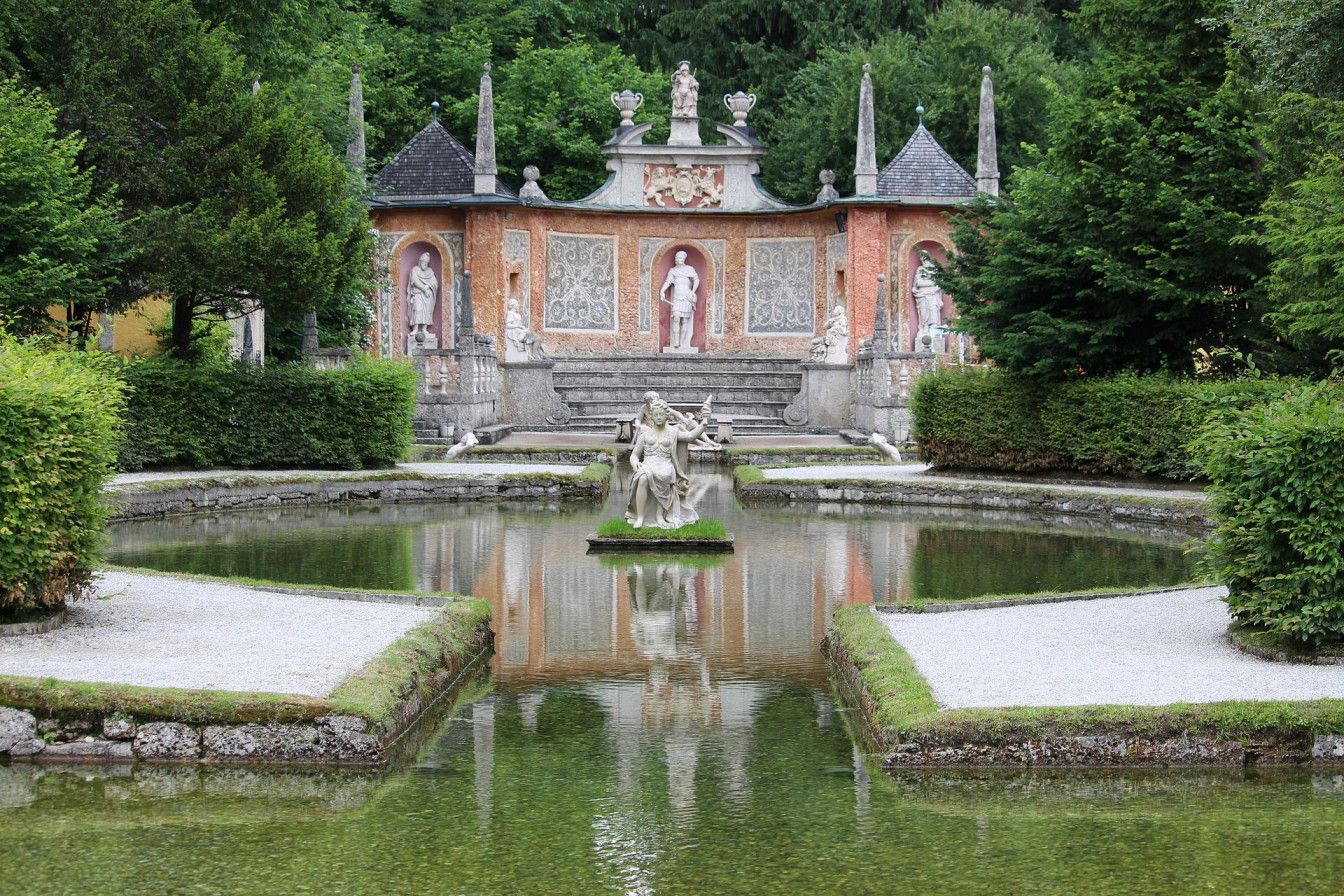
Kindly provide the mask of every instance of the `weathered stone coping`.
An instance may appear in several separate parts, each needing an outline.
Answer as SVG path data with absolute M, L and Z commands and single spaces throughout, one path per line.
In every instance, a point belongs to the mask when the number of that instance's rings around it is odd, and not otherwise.
M 1114 493 L 1084 492 L 1063 487 L 988 481 L 981 483 L 939 481 L 933 477 L 880 480 L 804 480 L 774 479 L 762 481 L 749 474 L 753 467 L 745 466 L 737 469 L 736 490 L 740 500 L 768 502 L 849 503 L 888 505 L 924 505 L 1084 515 L 1120 521 L 1150 523 L 1196 529 L 1212 529 L 1213 523 L 1202 498 L 1136 495 L 1117 489 Z
M 839 610 L 822 644 L 843 696 L 857 711 L 859 734 L 869 752 L 877 755 L 884 771 L 926 767 L 1123 766 L 1245 765 L 1295 763 L 1344 764 L 1344 699 L 1291 702 L 1233 701 L 1209 704 L 1177 704 L 1163 707 L 1113 706 L 955 710 L 939 711 L 927 685 L 904 650 L 869 607 L 850 607 Z
M 725 539 L 709 538 L 686 538 L 672 539 L 668 538 L 606 537 L 594 534 L 587 537 L 590 553 L 607 552 L 645 553 L 652 552 L 705 553 L 734 553 L 734 540 L 730 532 Z
M 797 447 L 729 447 L 723 453 L 726 460 L 733 466 L 750 465 L 760 467 L 773 467 L 802 464 L 855 463 L 884 463 L 885 459 L 874 447 L 862 445 L 818 447 L 803 446 Z
M 1179 592 L 1204 585 L 1198 582 L 1188 582 L 1176 586 L 1131 589 L 1121 588 L 1062 593 L 1027 594 L 984 600 L 898 603 L 894 602 L 874 603 L 875 610 L 884 613 L 942 613 L 1008 607 L 1106 599 L 1124 596 L 1137 596 Z
M 115 487 L 104 492 L 112 509 L 110 518 L 115 521 L 162 517 L 170 515 L 290 506 L 305 506 L 359 502 L 381 503 L 546 500 L 601 502 L 606 496 L 608 476 L 564 475 L 549 473 L 509 473 L 481 477 L 431 476 L 398 470 L 379 474 L 324 475 L 310 480 L 252 474 L 205 479 L 151 481 Z
M 514 446 L 498 444 L 477 446 L 464 457 L 476 463 L 556 464 L 586 466 L 595 463 L 614 465 L 622 455 L 629 453 L 630 446 L 594 446 L 590 447 L 570 446 L 547 447 L 543 446 Z M 416 445 L 411 448 L 411 457 L 416 461 L 443 460 L 451 446 Z
M 438 617 L 407 632 L 326 698 L 154 688 L 80 682 L 65 682 L 8 676 L 0 678 L 0 754 L 13 760 L 47 762 L 188 762 L 227 764 L 382 765 L 404 748 L 401 741 L 431 705 L 454 690 L 493 646 L 489 606 L 484 601 L 441 595 L 391 594 L 270 587 L 334 599 L 392 602 L 435 600 L 444 611 Z
M 66 611 L 64 607 L 60 607 L 45 618 L 26 622 L 0 624 L 0 638 L 42 634 L 52 631 L 61 626 L 66 618 Z

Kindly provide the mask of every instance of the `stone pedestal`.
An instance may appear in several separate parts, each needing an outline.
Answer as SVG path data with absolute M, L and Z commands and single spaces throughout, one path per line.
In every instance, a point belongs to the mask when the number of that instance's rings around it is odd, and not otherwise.
M 804 362 L 800 364 L 803 373 L 802 385 L 798 395 L 784 411 L 785 422 L 791 425 L 833 429 L 846 429 L 853 425 L 854 390 L 852 365 Z
M 670 120 L 670 133 L 668 145 L 673 146 L 702 146 L 699 130 L 700 117 L 673 116 Z
M 406 355 L 413 355 L 418 351 L 434 351 L 440 348 L 437 334 L 427 331 L 423 342 L 417 341 L 414 333 L 408 333 L 406 337 Z
M 700 348 L 693 346 L 686 347 L 664 346 L 661 350 L 662 354 L 685 355 L 695 355 L 700 353 Z
M 499 365 L 500 381 L 498 396 L 499 415 L 502 422 L 518 426 L 532 424 L 563 425 L 569 422 L 573 412 L 553 387 L 553 371 L 555 361 L 506 362 Z

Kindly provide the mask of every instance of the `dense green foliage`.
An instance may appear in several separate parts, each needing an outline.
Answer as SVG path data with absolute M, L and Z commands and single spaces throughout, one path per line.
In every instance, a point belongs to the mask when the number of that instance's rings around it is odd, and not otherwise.
M 1209 428 L 1201 440 L 1213 506 L 1219 522 L 1207 555 L 1209 575 L 1229 587 L 1228 603 L 1234 615 L 1244 623 L 1307 646 L 1344 643 L 1344 463 L 1344 403 L 1335 387 L 1324 385 L 1304 389 L 1277 402 L 1250 409 Z
M 1282 380 L 1249 378 L 1230 381 L 1183 379 L 1163 375 L 1098 377 L 1050 385 L 995 370 L 947 370 L 920 378 L 911 396 L 914 430 L 924 459 L 939 466 L 1009 472 L 1071 471 L 1080 473 L 1189 479 L 1202 473 L 1203 458 L 1191 452 L 1190 444 L 1205 423 L 1241 407 L 1263 403 L 1281 395 L 1290 384 Z
M 114 297 L 124 302 L 155 294 L 171 296 L 174 307 L 172 346 L 178 357 L 190 357 L 194 320 L 237 316 L 245 301 L 257 301 L 283 315 L 362 295 L 369 283 L 371 246 L 366 217 L 345 164 L 302 110 L 269 86 L 253 92 L 243 58 L 231 46 L 229 34 L 201 20 L 186 0 L 54 0 L 48 12 L 62 27 L 35 29 L 17 50 L 27 80 L 41 87 L 59 108 L 63 129 L 84 135 L 79 161 L 92 169 L 95 192 L 117 195 L 126 215 L 123 238 L 128 258 L 119 268 Z
M 367 360 L 339 370 L 325 371 L 298 365 L 194 365 L 159 358 L 127 364 L 121 374 L 132 389 L 127 411 L 127 428 L 119 459 L 122 469 L 133 470 L 149 467 L 358 468 L 389 465 L 399 459 L 410 444 L 415 387 L 412 369 L 394 362 Z
M 88 588 L 105 518 L 100 492 L 115 462 L 120 431 L 119 416 L 122 405 L 122 385 L 108 370 L 107 359 L 56 350 L 0 337 L 0 618 L 36 608 L 58 605 Z
M 1030 169 L 1018 169 L 1011 195 L 964 218 L 954 234 L 959 251 L 942 277 L 961 314 L 960 327 L 975 336 L 986 356 L 1010 370 L 1038 376 L 1097 375 L 1126 370 L 1191 372 L 1198 349 L 1254 346 L 1259 336 L 1261 310 L 1252 296 L 1263 265 L 1259 252 L 1245 241 L 1264 196 L 1261 159 L 1245 94 L 1228 80 L 1224 32 L 1207 21 L 1217 4 L 1211 0 L 1088 0 L 1077 19 L 1097 45 L 1095 60 L 1080 74 L 1078 87 L 1051 104 L 1050 146 Z
M 1046 140 L 1047 104 L 1073 69 L 1053 56 L 1046 19 L 1038 15 L 986 7 L 963 0 L 950 0 L 929 17 L 920 32 L 890 31 L 870 44 L 825 50 L 818 60 L 800 69 L 777 104 L 771 129 L 772 149 L 762 163 L 763 179 L 787 200 L 806 202 L 816 197 L 819 169 L 835 169 L 841 194 L 852 193 L 860 78 L 864 62 L 872 65 L 879 165 L 897 155 L 918 124 L 916 105 L 925 106 L 924 123 L 948 152 L 973 172 L 977 145 L 980 66 L 988 63 L 994 70 L 1001 169 L 1009 173 L 1032 159 L 1026 147 Z
M 20 334 L 48 332 L 56 326 L 48 311 L 49 306 L 65 307 L 69 323 L 86 327 L 95 309 L 105 304 L 114 254 L 112 246 L 121 231 L 114 204 L 94 192 L 91 174 L 77 165 L 84 142 L 74 136 L 57 134 L 55 110 L 37 90 L 25 89 L 12 79 L 0 81 L 0 325 Z

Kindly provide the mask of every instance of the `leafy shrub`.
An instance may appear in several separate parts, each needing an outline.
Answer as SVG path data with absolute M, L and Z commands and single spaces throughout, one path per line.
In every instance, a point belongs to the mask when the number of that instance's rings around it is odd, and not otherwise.
M 1190 442 L 1208 420 L 1277 398 L 1292 384 L 1274 379 L 1203 380 L 1126 374 L 1050 384 L 1017 378 L 998 370 L 941 370 L 918 379 L 911 399 L 914 429 L 923 457 L 936 465 L 955 468 L 1015 472 L 1071 471 L 1080 473 L 1189 479 L 1201 474 L 1202 461 L 1191 453 Z
M 120 413 L 123 407 L 122 385 L 110 370 L 109 359 L 0 338 L 0 616 L 16 616 L 37 608 L 56 606 L 88 588 L 105 517 L 101 499 L 102 486 L 113 468 L 120 436 Z
M 127 432 L 118 458 L 122 469 L 134 470 L 146 467 L 356 468 L 388 465 L 400 458 L 410 444 L 415 395 L 415 377 L 409 366 L 366 358 L 340 370 L 319 370 L 305 366 L 195 365 L 157 358 L 126 363 L 121 374 L 132 390 L 127 410 Z
M 1204 469 L 1210 481 L 1211 505 L 1219 521 L 1205 560 L 1208 573 L 1229 588 L 1228 605 L 1241 622 L 1310 648 L 1344 641 L 1344 401 L 1338 388 L 1324 385 L 1305 388 L 1274 403 L 1244 411 L 1209 426 L 1198 441 L 1207 455 Z

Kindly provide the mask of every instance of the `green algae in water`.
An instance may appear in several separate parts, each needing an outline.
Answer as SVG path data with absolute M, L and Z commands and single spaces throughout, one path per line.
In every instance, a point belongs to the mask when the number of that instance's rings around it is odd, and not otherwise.
M 617 679 L 527 689 L 485 697 L 444 725 L 413 767 L 393 772 L 290 772 L 236 769 L 142 768 L 112 771 L 0 765 L 0 879 L 7 894 L 123 893 L 232 894 L 704 894 L 1091 894 L 1216 893 L 1222 896 L 1335 893 L 1344 864 L 1344 786 L 1336 776 L 1294 770 L 1266 774 L 1226 771 L 1000 773 L 939 773 L 883 779 L 861 763 L 826 692 L 782 682 L 752 685 L 732 711 L 699 725 L 683 715 L 658 725 L 635 721 L 616 707 L 645 682 Z

